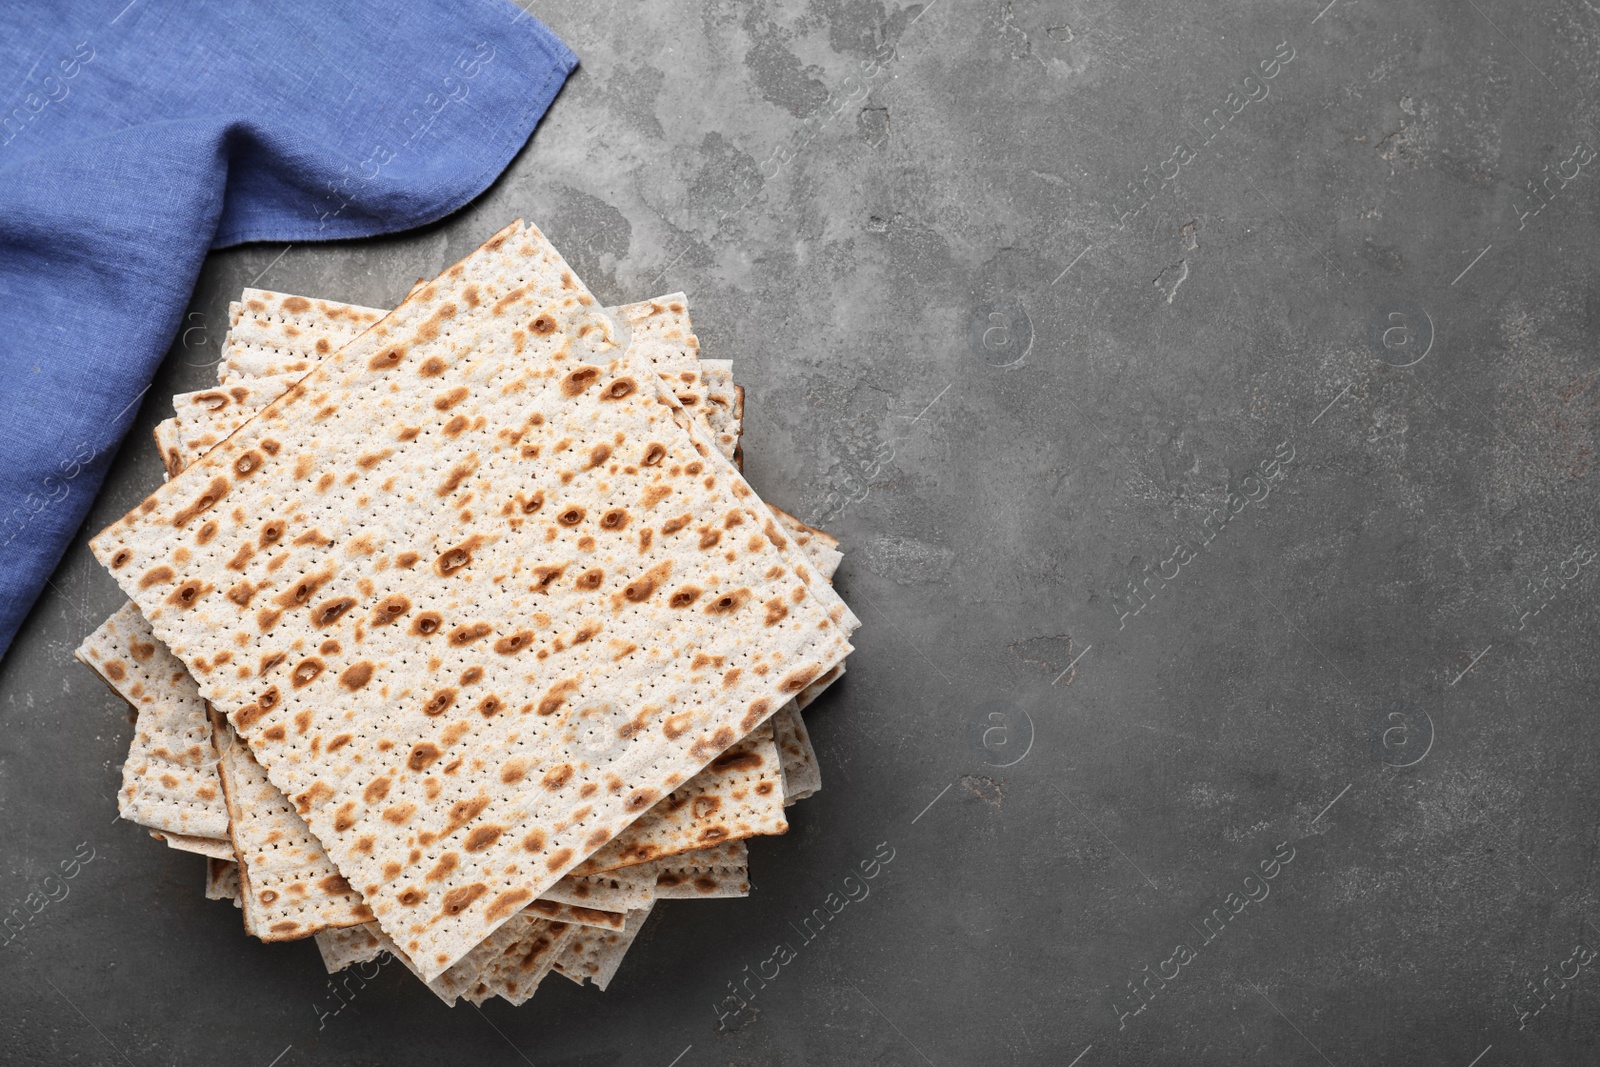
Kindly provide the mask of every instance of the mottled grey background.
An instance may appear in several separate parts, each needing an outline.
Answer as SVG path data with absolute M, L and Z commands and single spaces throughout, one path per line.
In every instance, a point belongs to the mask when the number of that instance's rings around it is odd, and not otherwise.
M 105 492 L 0 671 L 0 910 L 14 908 L 83 841 L 96 856 L 2 953 L 0 1061 L 153 1064 L 939 1064 L 1421 1064 L 1448 1067 L 1595 1063 L 1600 972 L 1596 858 L 1597 502 L 1596 211 L 1600 137 L 1600 7 L 1586 2 L 1295 0 L 932 3 L 541 0 L 532 7 L 584 60 L 528 148 L 481 200 L 446 222 L 401 238 L 324 246 L 254 246 L 216 254 Z M 211 382 L 229 303 L 246 284 L 384 307 L 519 214 L 539 223 L 607 303 L 685 290 L 706 356 L 731 358 L 747 391 L 746 474 L 771 500 L 835 531 L 847 550 L 838 585 L 865 621 L 848 675 L 811 714 L 825 781 L 785 837 L 752 842 L 750 899 L 661 905 L 606 995 L 551 977 L 526 1007 L 447 1008 L 392 966 L 337 1012 L 313 945 L 249 942 L 232 907 L 202 899 L 202 863 L 116 821 L 113 797 L 131 728 L 122 709 L 70 652 L 122 599 L 83 544 L 160 480 L 149 432 L 179 391 Z M 813 943 L 791 929 L 885 841 L 895 858 Z M 782 941 L 799 953 L 722 1033 L 712 1006 Z M 1128 984 L 1174 967 L 1146 1004 Z M 1276 855 L 1293 854 L 1269 883 L 1244 880 Z

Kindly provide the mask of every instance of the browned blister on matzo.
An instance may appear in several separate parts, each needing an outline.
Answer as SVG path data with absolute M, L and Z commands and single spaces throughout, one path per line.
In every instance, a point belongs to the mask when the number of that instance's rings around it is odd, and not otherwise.
M 152 434 L 164 467 L 164 477 L 169 478 L 180 472 L 189 460 L 191 453 L 182 442 L 182 428 L 178 419 L 174 417 L 162 421 L 154 427 Z
M 617 350 L 590 297 L 538 231 L 513 225 L 412 297 L 92 542 L 93 549 L 236 728 L 389 933 L 426 975 L 436 975 L 850 651 L 843 633 L 785 553 L 789 545 L 721 455 L 683 432 L 653 370 Z
M 139 712 L 117 800 L 119 813 L 124 819 L 175 835 L 219 839 L 228 836 L 228 815 L 216 772 L 204 702 L 183 664 L 156 637 L 134 603 L 123 606 L 82 643 L 75 655 Z

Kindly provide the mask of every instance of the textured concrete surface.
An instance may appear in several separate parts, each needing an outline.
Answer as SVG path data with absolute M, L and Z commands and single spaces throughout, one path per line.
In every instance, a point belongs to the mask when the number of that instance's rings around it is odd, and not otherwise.
M 1595 270 L 1600 11 L 1593 4 L 1350 0 L 880 3 L 546 2 L 534 8 L 585 61 L 527 150 L 480 202 L 426 232 L 350 245 L 243 248 L 211 257 L 189 316 L 98 506 L 0 672 L 0 802 L 6 817 L 0 907 L 30 915 L 4 952 L 2 1061 L 155 1064 L 939 1064 L 1590 1064 L 1600 1036 L 1596 621 L 1600 621 Z M 662 905 L 607 995 L 551 978 L 526 1007 L 446 1010 L 395 966 L 334 996 L 312 945 L 248 942 L 233 908 L 201 898 L 202 864 L 113 819 L 119 765 L 131 730 L 122 708 L 69 652 L 122 599 L 82 545 L 160 480 L 149 432 L 175 392 L 209 382 L 231 299 L 247 284 L 385 306 L 518 214 L 539 222 L 608 303 L 685 289 L 707 355 L 732 358 L 748 393 L 747 473 L 770 499 L 836 531 L 847 549 L 839 586 L 866 621 L 849 674 L 812 715 L 825 781 L 786 837 L 754 842 L 749 900 Z M 877 853 L 894 857 L 810 940 L 802 923 Z M 94 851 L 57 902 L 30 894 L 83 843 Z

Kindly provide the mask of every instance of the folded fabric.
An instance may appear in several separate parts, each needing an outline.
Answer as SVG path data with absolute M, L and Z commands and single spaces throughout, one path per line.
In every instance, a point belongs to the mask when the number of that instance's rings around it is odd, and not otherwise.
M 207 250 L 253 241 L 298 242 L 367 236 L 410 228 L 445 216 L 485 190 L 525 142 L 578 60 L 547 28 L 507 0 L 426 0 L 299 5 L 261 0 L 184 5 L 145 0 L 69 5 L 35 0 L 8 4 L 0 60 L 9 98 L 0 102 L 0 389 L 0 657 L 82 520 L 177 328 Z

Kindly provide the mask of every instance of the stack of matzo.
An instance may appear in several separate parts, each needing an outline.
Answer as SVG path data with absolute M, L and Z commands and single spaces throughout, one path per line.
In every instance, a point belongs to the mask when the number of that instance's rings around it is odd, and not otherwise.
M 857 619 L 831 588 L 838 542 L 759 499 L 738 471 L 743 401 L 728 361 L 702 360 L 681 293 L 604 311 L 539 230 L 516 222 L 389 312 L 249 289 L 233 308 L 216 389 L 181 395 L 156 433 L 169 481 L 90 544 L 132 600 L 86 640 L 77 654 L 137 709 L 119 812 L 171 846 L 207 855 L 206 895 L 238 903 L 248 932 L 266 941 L 315 937 L 330 971 L 389 951 L 445 1000 L 526 999 L 550 970 L 604 987 L 657 899 L 747 895 L 747 838 L 786 831 L 784 807 L 819 788 L 818 765 L 799 711 L 840 674 Z

